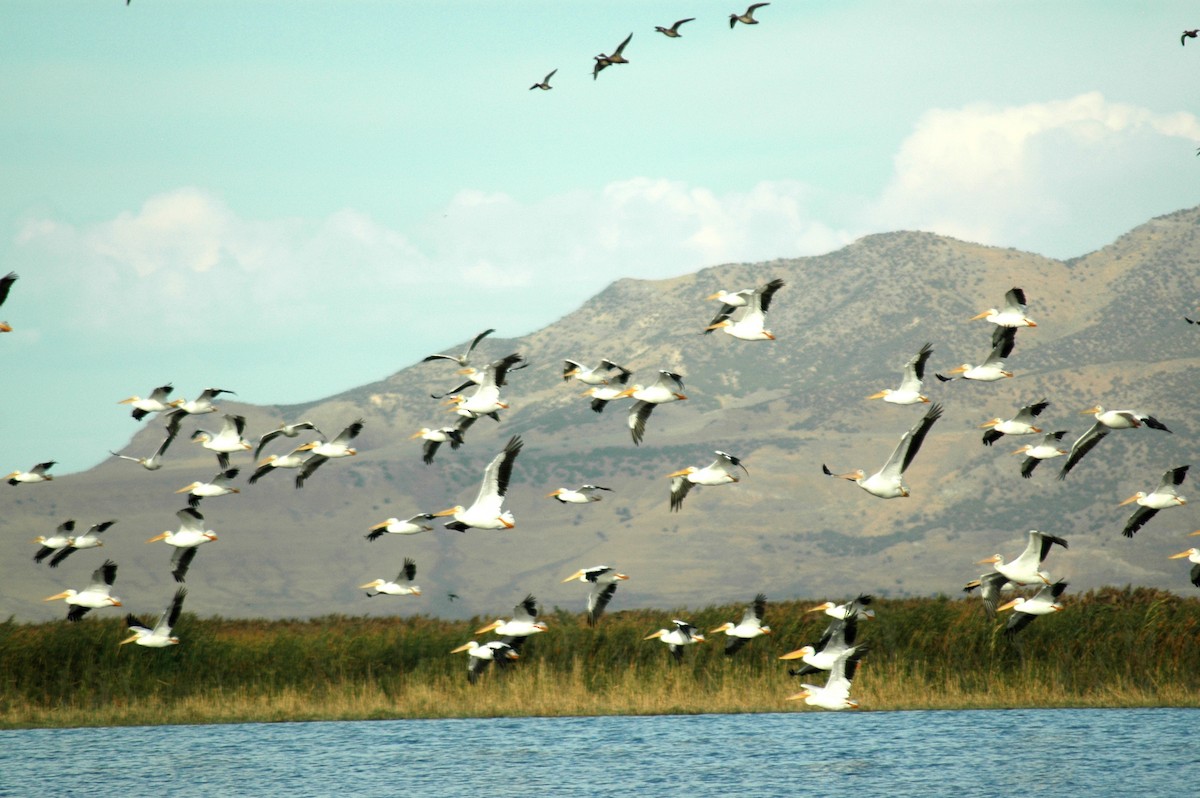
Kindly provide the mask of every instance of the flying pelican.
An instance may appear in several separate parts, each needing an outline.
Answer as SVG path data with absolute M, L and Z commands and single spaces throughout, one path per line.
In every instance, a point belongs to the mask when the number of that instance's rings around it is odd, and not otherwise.
M 76 525 L 75 519 L 69 519 L 58 526 L 55 532 L 49 536 L 39 536 L 32 541 L 42 546 L 34 556 L 34 562 L 41 563 L 45 558 L 69 545 L 71 535 Z
M 873 399 L 881 398 L 886 402 L 902 405 L 908 405 L 920 403 L 927 403 L 931 401 L 921 393 L 921 385 L 924 375 L 926 364 L 933 351 L 932 345 L 928 342 L 905 364 L 902 380 L 898 390 L 884 389 L 866 398 Z
M 748 476 L 748 471 L 738 457 L 716 450 L 717 460 L 703 468 L 691 466 L 667 475 L 672 480 L 670 494 L 670 511 L 680 511 L 684 499 L 693 485 L 714 486 L 739 482 L 740 478 L 736 473 L 735 469 L 740 467 Z
M 277 468 L 300 468 L 313 456 L 307 448 L 297 448 L 284 456 L 270 455 L 258 463 L 255 471 L 248 480 L 249 484 L 254 484 L 265 475 Z
M 734 337 L 747 341 L 766 340 L 775 340 L 774 334 L 765 328 L 766 315 L 774 293 L 785 285 L 783 279 L 775 279 L 753 290 L 746 305 L 739 311 L 734 311 L 730 314 L 718 313 L 704 330 L 705 335 L 717 328 Z
M 1049 402 L 1044 399 L 1039 402 L 1022 407 L 1012 419 L 1005 420 L 997 417 L 981 424 L 980 428 L 992 428 L 983 434 L 982 441 L 984 445 L 990 446 L 1006 434 L 1013 435 L 1037 434 L 1043 431 L 1040 427 L 1036 426 L 1035 418 L 1048 407 Z
M 609 384 L 608 374 L 615 370 L 619 373 L 631 374 L 631 372 L 607 359 L 602 359 L 597 366 L 589 368 L 573 360 L 564 359 L 563 381 L 568 381 L 573 377 L 577 380 L 587 385 L 593 386 Z
M 1193 547 L 1176 554 L 1170 555 L 1169 559 L 1176 559 L 1187 558 L 1193 565 L 1190 571 L 1189 577 L 1192 584 L 1200 588 L 1200 548 Z
M 432 526 L 423 522 L 428 521 L 435 517 L 432 513 L 420 513 L 404 520 L 393 517 L 370 527 L 370 532 L 365 536 L 368 541 L 373 541 L 386 534 L 410 535 L 434 530 Z
M 977 366 L 966 364 L 948 371 L 947 374 L 961 374 L 963 379 L 979 381 L 996 381 L 1014 375 L 1006 367 L 1005 360 L 1011 353 L 1015 343 L 1016 327 L 999 327 L 993 335 L 993 348 L 987 359 L 981 364 Z M 954 378 L 935 373 L 939 380 L 946 382 Z
M 176 592 L 172 600 L 160 615 L 153 628 L 146 627 L 139 618 L 132 614 L 127 615 L 126 622 L 130 636 L 120 641 L 119 647 L 131 642 L 141 646 L 151 648 L 162 648 L 180 643 L 179 638 L 172 635 L 172 630 L 181 615 L 183 602 L 187 594 L 187 588 L 181 587 Z
M 368 592 L 366 596 L 371 597 L 383 594 L 400 596 L 407 595 L 421 596 L 421 590 L 419 586 L 413 584 L 416 572 L 416 562 L 410 558 L 405 558 L 402 569 L 394 580 L 389 581 L 379 578 L 358 587 L 362 589 L 373 589 L 377 591 L 373 594 Z
M 989 619 L 995 619 L 1001 590 L 1017 587 L 1003 574 L 993 571 L 967 583 L 963 588 L 964 592 L 969 593 L 979 587 L 985 613 Z
M 581 569 L 559 583 L 565 583 L 577 580 L 591 585 L 587 603 L 588 620 L 589 626 L 594 626 L 617 590 L 617 582 L 629 579 L 626 574 L 616 572 L 614 568 L 606 565 L 601 565 L 589 568 Z
M 10 485 L 17 485 L 23 483 L 34 483 L 54 480 L 53 476 L 45 472 L 56 464 L 56 461 L 47 461 L 33 466 L 28 472 L 23 472 L 18 470 L 10 473 L 5 478 Z
M 987 321 L 1000 326 L 1012 328 L 1023 327 L 1037 327 L 1038 325 L 1026 316 L 1026 299 L 1023 289 L 1015 287 L 1005 293 L 1005 302 L 1002 312 L 992 307 L 971 318 L 970 320 L 986 319 Z
M 468 652 L 468 680 L 469 684 L 475 684 L 490 662 L 495 662 L 498 669 L 507 665 L 509 661 L 519 659 L 519 654 L 508 643 L 498 640 L 479 645 L 473 640 L 454 649 L 449 653 L 460 653 L 464 651 Z
M 153 389 L 150 395 L 145 398 L 135 395 L 122 400 L 117 404 L 130 404 L 133 408 L 131 414 L 134 419 L 139 421 L 151 413 L 161 413 L 175 406 L 166 399 L 173 389 L 171 383 Z
M 466 412 L 473 416 L 488 415 L 502 409 L 507 409 L 510 405 L 500 400 L 499 389 L 505 386 L 507 373 L 523 360 L 521 354 L 513 353 L 490 364 L 483 372 L 482 378 L 476 390 L 469 396 L 451 396 L 452 403 L 456 403 L 459 413 Z
M 1117 506 L 1123 506 L 1135 502 L 1139 505 L 1128 520 L 1122 532 L 1123 536 L 1130 538 L 1161 510 L 1187 504 L 1186 499 L 1178 494 L 1177 489 L 1183 482 L 1190 466 L 1184 465 L 1165 472 L 1155 490 L 1148 494 L 1140 490 Z
M 655 30 L 663 34 L 669 38 L 679 38 L 681 35 L 678 30 L 680 26 L 695 19 L 696 18 L 686 18 L 677 21 L 668 28 L 660 26 L 655 26 Z
M 184 582 L 186 574 L 199 546 L 210 541 L 215 541 L 219 538 L 213 531 L 204 529 L 204 517 L 199 511 L 191 507 L 180 509 L 176 514 L 180 522 L 180 528 L 174 532 L 168 530 L 146 541 L 148 544 L 162 540 L 175 548 L 171 562 L 174 567 L 172 574 L 176 582 Z
M 822 470 L 827 475 L 854 481 L 865 490 L 875 496 L 886 499 L 909 496 L 909 490 L 903 483 L 903 474 L 917 454 L 930 428 L 942 416 L 942 405 L 936 402 L 930 408 L 926 415 L 904 434 L 886 462 L 879 471 L 869 476 L 861 469 L 843 474 L 835 474 L 823 463 Z
M 243 436 L 246 420 L 244 416 L 227 414 L 223 418 L 222 428 L 215 434 L 205 430 L 196 430 L 190 438 L 216 454 L 220 468 L 224 471 L 230 469 L 229 454 L 235 452 L 248 450 L 254 447 Z
M 477 386 L 483 383 L 488 375 L 488 371 L 494 368 L 500 361 L 494 361 L 480 368 L 468 367 L 457 372 L 466 376 L 467 380 L 456 387 L 441 394 L 430 394 L 430 398 L 439 399 L 447 398 L 455 394 L 460 394 L 473 385 Z M 508 367 L 506 374 L 529 367 L 529 363 L 522 360 Z M 499 421 L 498 416 L 493 417 Z
M 845 620 L 852 617 L 863 618 L 870 620 L 875 618 L 875 611 L 868 606 L 873 602 L 873 596 L 868 594 L 861 594 L 853 600 L 840 605 L 830 601 L 825 602 L 809 609 L 804 612 L 822 612 L 826 615 L 837 620 Z
M 866 653 L 864 648 L 847 654 L 835 663 L 824 686 L 803 684 L 800 692 L 790 696 L 786 700 L 804 700 L 807 705 L 830 710 L 858 709 L 859 703 L 849 697 L 852 682 L 859 662 Z
M 578 490 L 574 490 L 566 488 L 559 488 L 545 496 L 548 498 L 554 498 L 561 503 L 586 504 L 603 500 L 598 491 L 605 491 L 612 492 L 611 488 L 589 484 L 581 486 Z
M 1011 638 L 1031 623 L 1036 616 L 1046 615 L 1062 610 L 1063 606 L 1058 600 L 1069 584 L 1061 580 L 1043 587 L 1031 598 L 1018 597 L 998 607 L 996 611 L 1015 610 L 1005 627 L 1005 635 Z
M 188 502 L 191 507 L 197 507 L 203 498 L 227 495 L 233 493 L 240 493 L 240 489 L 231 487 L 232 480 L 236 478 L 241 469 L 233 468 L 222 471 L 207 482 L 195 481 L 186 486 L 175 491 L 176 494 L 189 493 Z
M 463 354 L 458 356 L 443 354 L 436 354 L 427 356 L 419 362 L 428 362 L 440 359 L 453 361 L 463 368 L 469 366 L 471 355 L 478 344 L 481 340 L 496 331 L 493 329 L 487 329 L 479 334 L 472 340 Z
M 800 659 L 805 665 L 799 669 L 789 669 L 789 675 L 800 676 L 821 671 L 830 671 L 839 659 L 858 650 L 866 651 L 866 646 L 856 645 L 858 617 L 851 613 L 846 619 L 832 621 L 826 628 L 816 646 L 808 645 L 780 656 L 779 660 L 793 660 Z
M 726 656 L 732 656 L 746 644 L 749 640 L 759 636 L 772 634 L 769 626 L 763 623 L 766 605 L 766 595 L 760 592 L 755 597 L 751 605 L 745 610 L 741 620 L 738 624 L 727 622 L 709 631 L 712 635 L 723 631 L 727 636 L 724 652 Z
M 661 629 L 645 637 L 644 640 L 659 639 L 668 646 L 670 653 L 676 662 L 682 662 L 684 646 L 701 642 L 705 642 L 705 637 L 699 633 L 695 626 L 683 620 L 673 619 L 675 630 Z
M 547 631 L 548 627 L 545 622 L 537 620 L 538 611 L 536 599 L 530 594 L 513 608 L 513 616 L 511 620 L 498 619 L 476 631 L 475 634 L 485 634 L 493 631 L 498 635 L 518 653 L 528 636 Z
M 595 80 L 599 72 L 605 68 L 614 64 L 625 64 L 630 63 L 623 57 L 623 51 L 630 41 L 633 35 L 632 31 L 621 43 L 611 55 L 607 55 L 603 53 L 593 58 L 596 62 L 593 72 L 593 77 Z
M 479 491 L 472 505 L 466 508 L 460 505 L 435 513 L 435 517 L 453 516 L 454 521 L 445 524 L 446 528 L 464 531 L 469 528 L 488 529 L 512 529 L 515 525 L 515 520 L 511 512 L 504 509 L 503 504 L 510 482 L 514 462 L 524 443 L 519 436 L 513 436 L 507 443 L 503 451 L 495 456 L 485 470 Z
M 59 549 L 49 563 L 50 568 L 56 567 L 76 550 L 104 546 L 103 540 L 98 536 L 115 524 L 116 519 L 92 525 L 84 535 L 69 537 L 67 545 Z
M 358 419 L 344 429 L 331 441 L 318 440 L 300 446 L 293 452 L 310 451 L 312 455 L 305 461 L 295 479 L 295 488 L 302 488 L 306 480 L 327 460 L 357 455 L 357 450 L 349 445 L 351 441 L 360 434 L 365 425 L 363 419 Z
M 550 84 L 550 79 L 557 73 L 557 68 L 546 75 L 541 82 L 537 82 L 530 87 L 530 90 L 539 89 L 546 91 L 550 90 L 553 88 Z
M 154 471 L 162 468 L 162 456 L 173 441 L 176 435 L 169 432 L 154 453 L 149 457 L 137 458 L 119 454 L 110 450 L 110 454 L 116 457 L 138 463 L 145 469 L 149 471 Z
M 175 400 L 171 403 L 176 409 L 169 414 L 169 422 L 178 425 L 183 415 L 194 414 L 201 414 L 217 412 L 217 408 L 212 402 L 219 394 L 226 393 L 235 395 L 234 391 L 225 389 L 207 388 L 196 399 L 190 401 L 182 399 Z
M 10 291 L 18 276 L 15 272 L 10 272 L 0 280 L 0 305 L 2 305 L 7 298 Z M 11 325 L 7 322 L 0 322 L 0 332 L 8 332 L 12 331 Z
M 592 399 L 590 406 L 595 413 L 602 413 L 607 403 L 623 396 L 629 379 L 632 375 L 631 371 L 622 368 L 618 374 L 612 378 L 613 385 L 595 386 L 582 394 Z
M 263 448 L 271 441 L 281 436 L 289 438 L 297 438 L 302 430 L 311 430 L 319 436 L 323 435 L 319 429 L 310 421 L 301 421 L 293 424 L 282 424 L 275 429 L 264 434 L 260 438 L 254 453 L 254 459 L 258 459 Z
M 1047 575 L 1041 568 L 1053 545 L 1057 544 L 1066 549 L 1068 545 L 1065 539 L 1035 530 L 1030 530 L 1027 534 L 1027 545 L 1020 555 L 1014 560 L 1006 565 L 1000 553 L 979 561 L 975 564 L 992 564 L 995 571 L 1005 576 L 1009 582 L 1018 585 L 1025 585 L 1041 583 L 1051 584 Z
M 683 379 L 679 374 L 659 369 L 657 381 L 647 386 L 637 384 L 618 393 L 616 398 L 631 396 L 635 401 L 629 410 L 628 423 L 634 444 L 639 445 L 644 436 L 646 423 L 655 406 L 659 404 L 688 399 L 683 393 Z
M 410 436 L 410 440 L 419 438 L 424 441 L 422 461 L 427 465 L 432 463 L 437 451 L 443 443 L 449 442 L 452 449 L 456 450 L 465 442 L 459 426 L 448 426 L 435 429 L 423 427 L 417 432 Z M 464 421 L 473 423 L 475 419 L 464 417 Z
M 1046 433 L 1041 442 L 1036 445 L 1025 444 L 1012 454 L 1026 454 L 1021 466 L 1021 475 L 1025 478 L 1030 478 L 1034 470 L 1042 460 L 1060 456 L 1067 455 L 1069 450 L 1062 449 L 1057 445 L 1068 431 L 1062 430 Z
M 758 20 L 754 19 L 753 14 L 756 9 L 767 6 L 771 3 L 765 2 L 759 2 L 750 5 L 744 13 L 740 15 L 736 14 L 730 14 L 730 28 L 733 29 L 738 22 L 748 25 L 760 24 Z
M 1139 411 L 1125 410 L 1105 410 L 1100 404 L 1079 413 L 1094 416 L 1096 421 L 1072 446 L 1068 457 L 1057 477 L 1062 481 L 1072 468 L 1098 443 L 1113 429 L 1126 429 L 1144 426 L 1170 433 L 1171 431 L 1154 417 Z
M 47 602 L 63 598 L 70 607 L 66 620 L 73 622 L 79 621 L 89 610 L 111 606 L 123 606 L 119 599 L 111 595 L 111 589 L 116 577 L 117 565 L 111 559 L 107 561 L 93 572 L 90 584 L 82 591 L 69 589 L 43 600 Z

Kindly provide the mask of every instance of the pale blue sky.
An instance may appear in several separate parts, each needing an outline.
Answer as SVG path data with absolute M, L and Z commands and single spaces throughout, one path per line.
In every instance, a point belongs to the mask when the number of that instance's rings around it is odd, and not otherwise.
M 0 269 L 22 275 L 0 315 L 18 329 L 0 338 L 3 469 L 54 458 L 63 472 L 92 466 L 134 431 L 116 400 L 171 380 L 189 398 L 208 385 L 233 388 L 242 400 L 264 404 L 308 401 L 384 376 L 487 326 L 514 337 L 550 323 L 619 277 L 666 277 L 720 263 L 820 254 L 871 232 L 915 228 L 1067 258 L 1097 248 L 1151 216 L 1198 204 L 1200 171 L 1200 39 L 1180 48 L 1180 30 L 1200 25 L 1194 3 L 776 0 L 757 13 L 761 25 L 728 29 L 731 2 L 405 2 L 202 0 L 7 0 L 0 65 Z M 610 51 L 632 30 L 628 60 L 591 80 L 591 56 Z M 687 15 L 697 17 L 672 41 L 652 31 Z M 552 92 L 527 90 L 555 67 Z

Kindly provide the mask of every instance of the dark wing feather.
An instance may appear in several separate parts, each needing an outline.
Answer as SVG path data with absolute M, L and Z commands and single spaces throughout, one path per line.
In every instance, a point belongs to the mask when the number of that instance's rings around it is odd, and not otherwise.
M 628 424 L 630 428 L 632 439 L 635 445 L 639 445 L 644 436 L 646 423 L 654 409 L 655 405 L 644 401 L 638 400 L 631 406 L 628 417 Z
M 520 436 L 513 436 L 506 445 L 504 451 L 505 456 L 499 466 L 497 474 L 497 483 L 499 496 L 505 496 L 510 482 L 514 463 L 523 446 L 523 442 Z
M 18 276 L 15 272 L 10 272 L 4 277 L 0 279 L 0 305 L 2 305 L 7 298 L 10 291 Z
M 1032 623 L 1036 616 L 1028 613 L 1014 611 L 1009 619 L 1004 633 L 1007 638 L 1012 638 L 1031 623 Z
M 172 557 L 172 563 L 175 567 L 172 571 L 172 575 L 176 582 L 180 583 L 185 582 L 186 574 L 198 551 L 198 547 L 191 547 L 189 548 L 178 548 Z
M 49 567 L 55 568 L 76 550 L 73 546 L 69 545 L 58 550 L 49 563 Z
M 398 576 L 398 580 L 403 579 L 411 581 L 415 578 L 416 572 L 416 562 L 410 558 L 406 558 L 404 561 L 404 565 Z
M 724 653 L 727 656 L 732 656 L 746 644 L 748 638 L 739 637 L 731 635 L 727 635 L 726 643 Z
M 430 440 L 426 440 L 424 443 L 422 460 L 427 465 L 432 463 L 441 443 L 440 441 Z
M 329 458 L 321 455 L 312 455 L 301 467 L 295 479 L 295 487 L 298 489 L 303 487 L 306 480 Z
M 996 441 L 1003 437 L 1005 433 L 992 429 L 983 433 L 982 440 L 983 445 L 990 446 Z
M 784 287 L 785 283 L 782 279 L 776 279 L 770 280 L 760 291 L 760 308 L 763 313 L 768 311 L 773 296 L 780 288 Z
M 690 491 L 692 484 L 685 476 L 673 477 L 670 494 L 670 510 L 673 512 L 680 510 L 684 500 Z
M 1031 478 L 1033 472 L 1037 467 L 1041 461 L 1037 458 L 1030 457 L 1026 457 L 1022 462 L 1020 473 L 1023 478 Z
M 931 355 L 933 350 L 931 343 L 927 342 L 921 348 L 913 360 L 914 373 L 918 380 L 923 380 L 926 363 Z
M 1053 545 L 1061 545 L 1064 549 L 1069 548 L 1067 541 L 1064 538 L 1043 533 L 1041 533 L 1041 545 L 1039 553 L 1039 562 L 1045 561 Z
M 1064 480 L 1071 469 L 1109 433 L 1109 429 L 1098 421 L 1076 441 L 1058 475 L 1058 480 Z
M 993 355 L 1003 359 L 1009 357 L 1014 349 L 1017 328 L 1013 327 L 1005 327 L 997 326 L 992 335 Z
M 1130 538 L 1160 511 L 1156 509 L 1143 506 L 1139 506 L 1131 515 L 1122 531 L 1124 537 Z
M 588 609 L 588 622 L 590 626 L 595 626 L 598 620 L 611 600 L 617 590 L 618 584 L 614 582 L 607 585 L 602 590 L 594 590 L 589 594 Z
M 942 416 L 942 407 L 941 403 L 935 403 L 912 431 L 909 445 L 905 453 L 901 468 L 902 473 L 909 466 L 919 450 L 930 428 Z
M 179 588 L 174 596 L 172 601 L 168 609 L 167 620 L 167 624 L 170 628 L 175 626 L 181 614 L 184 600 L 187 595 L 187 588 Z

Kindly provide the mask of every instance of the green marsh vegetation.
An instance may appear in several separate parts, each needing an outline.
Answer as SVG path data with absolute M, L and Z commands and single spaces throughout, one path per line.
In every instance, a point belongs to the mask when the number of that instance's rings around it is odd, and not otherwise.
M 663 643 L 641 639 L 679 616 L 705 631 L 741 616 L 744 604 L 674 611 L 627 610 L 606 615 L 596 629 L 588 628 L 581 614 L 558 609 L 543 613 L 551 629 L 530 639 L 520 660 L 504 673 L 488 672 L 475 687 L 466 682 L 467 655 L 448 653 L 490 620 L 450 621 L 425 617 L 393 618 L 332 617 L 278 621 L 183 617 L 175 629 L 183 644 L 156 651 L 116 644 L 125 635 L 122 615 L 94 613 L 80 623 L 0 624 L 0 727 L 18 727 L 407 718 L 805 711 L 785 698 L 801 688 L 777 656 L 817 640 L 828 620 L 823 614 L 803 612 L 817 602 L 783 601 L 768 604 L 767 621 L 775 633 L 752 641 L 733 658 L 723 656 L 724 634 L 708 635 L 708 642 L 688 647 L 681 666 L 671 662 Z M 1012 644 L 1003 634 L 1003 621 L 988 622 L 977 599 L 924 598 L 876 601 L 877 620 L 860 622 L 859 641 L 871 647 L 854 683 L 853 694 L 866 710 L 1122 706 L 1200 706 L 1200 600 L 1154 590 L 1125 588 L 1068 596 L 1065 611 L 1036 619 Z

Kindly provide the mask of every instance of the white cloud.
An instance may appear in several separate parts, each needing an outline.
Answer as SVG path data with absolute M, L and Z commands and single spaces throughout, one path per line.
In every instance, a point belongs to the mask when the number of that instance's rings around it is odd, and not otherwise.
M 1096 91 L 1068 99 L 1006 107 L 977 103 L 953 110 L 937 109 L 925 112 L 894 158 L 894 177 L 864 215 L 873 229 L 924 229 L 990 244 L 1031 248 L 1059 256 L 1070 256 L 1106 243 L 1126 225 L 1135 224 L 1150 215 L 1190 204 L 1191 186 L 1182 182 L 1192 146 L 1200 141 L 1200 119 L 1189 113 L 1160 113 L 1127 104 L 1110 102 Z

